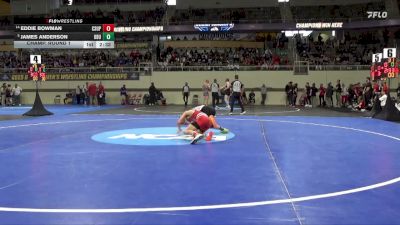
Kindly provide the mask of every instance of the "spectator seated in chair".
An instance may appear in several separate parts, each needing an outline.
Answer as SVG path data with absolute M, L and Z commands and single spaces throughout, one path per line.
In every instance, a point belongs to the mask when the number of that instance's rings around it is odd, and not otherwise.
M 68 91 L 70 92 L 66 93 L 66 97 L 64 99 L 64 104 L 72 104 L 73 102 L 73 95 L 72 91 Z
M 149 105 L 150 103 L 150 98 L 149 94 L 145 94 L 144 93 L 143 98 L 142 100 L 145 105 Z
M 157 90 L 156 95 L 157 103 L 160 105 L 166 105 L 166 97 L 165 99 L 161 91 L 159 90 Z
M 254 90 L 251 90 L 250 94 L 249 95 L 249 104 L 254 105 L 255 103 L 255 95 Z

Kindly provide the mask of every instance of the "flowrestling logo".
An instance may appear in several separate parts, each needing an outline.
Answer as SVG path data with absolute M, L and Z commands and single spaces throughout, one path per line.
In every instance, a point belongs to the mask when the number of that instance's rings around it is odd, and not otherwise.
M 375 19 L 376 18 L 382 19 L 386 19 L 388 15 L 389 14 L 385 11 L 367 11 L 368 17 L 369 18 Z
M 112 144 L 128 145 L 145 146 L 159 146 L 182 145 L 189 145 L 192 137 L 188 135 L 177 134 L 177 127 L 153 127 L 151 128 L 142 128 L 121 130 L 109 131 L 97 134 L 92 136 L 92 140 L 105 143 Z M 211 129 L 214 133 L 212 140 L 208 141 L 202 140 L 197 144 L 220 142 L 231 139 L 235 136 L 231 131 L 227 134 L 222 134 L 219 130 Z

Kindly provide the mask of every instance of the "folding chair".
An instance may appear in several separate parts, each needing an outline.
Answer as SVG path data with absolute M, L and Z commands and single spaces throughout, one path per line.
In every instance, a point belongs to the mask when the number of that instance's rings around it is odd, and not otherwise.
M 136 103 L 137 104 L 141 104 L 142 98 L 142 94 L 138 94 L 136 98 L 135 104 Z
M 56 95 L 54 99 L 54 104 L 61 104 L 61 95 Z
M 134 105 L 135 103 L 136 94 L 130 94 L 129 99 L 129 103 L 130 105 Z
M 199 105 L 199 102 L 198 95 L 193 95 L 192 102 L 193 105 L 195 106 Z

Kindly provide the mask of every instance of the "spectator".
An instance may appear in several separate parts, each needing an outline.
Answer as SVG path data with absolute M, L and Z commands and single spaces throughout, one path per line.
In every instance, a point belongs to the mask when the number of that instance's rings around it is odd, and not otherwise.
M 95 101 L 97 93 L 97 88 L 96 83 L 91 83 L 88 88 L 89 96 L 89 100 L 91 101 L 88 101 L 88 105 L 89 104 L 95 105 Z
M 376 81 L 374 81 L 373 84 L 373 94 L 376 96 L 380 95 L 381 89 L 380 84 Z
M 81 102 L 82 92 L 83 92 L 79 85 L 78 85 L 76 89 L 75 96 L 76 94 L 76 102 L 79 106 Z
M 242 85 L 242 95 L 241 96 L 243 104 L 246 105 L 248 104 L 248 100 L 245 88 L 243 84 Z
M 156 95 L 157 103 L 158 101 L 159 105 L 164 105 L 165 107 L 166 103 L 166 99 L 163 95 L 162 91 L 161 91 L 157 89 L 156 91 Z
M 342 90 L 341 95 L 341 99 L 342 107 L 346 107 L 348 99 L 348 90 L 346 88 L 344 83 L 343 82 L 341 86 Z
M 185 82 L 185 84 L 182 89 L 182 93 L 185 106 L 185 108 L 188 104 L 188 99 L 190 95 L 190 87 L 188 86 L 188 82 Z
M 153 81 L 152 83 L 151 81 L 151 86 L 149 88 L 149 105 L 155 105 L 157 99 L 156 98 L 157 89 L 156 88 Z
M 227 78 L 225 82 L 225 84 L 223 88 L 222 87 L 222 91 L 224 95 L 224 99 L 226 106 L 226 108 L 230 109 L 230 101 L 231 89 L 231 85 L 229 81 L 229 78 Z
M 0 88 L 1 104 L 2 106 L 6 106 L 6 90 L 7 88 L 6 83 L 3 83 L 2 87 Z
M 299 84 L 295 83 L 292 89 L 292 97 L 291 102 L 292 100 L 292 106 L 294 107 L 296 106 L 298 91 L 298 85 Z
M 253 89 L 252 89 L 249 95 L 249 104 L 254 105 L 255 103 L 255 94 Z
M 128 95 L 127 90 L 125 84 L 122 84 L 124 85 L 120 88 L 121 104 L 123 105 L 127 105 L 128 103 Z
M 207 105 L 206 106 L 208 105 L 209 95 L 210 87 L 209 80 L 205 80 L 205 82 L 204 82 L 202 87 L 203 97 L 203 105 Z
M 349 105 L 351 105 L 352 107 L 355 97 L 355 93 L 354 88 L 355 90 L 355 85 L 351 84 L 350 84 L 347 90 L 348 94 L 348 101 Z
M 98 105 L 104 105 L 105 103 L 105 96 L 106 98 L 105 90 L 104 85 L 103 87 L 101 80 L 99 83 L 97 96 L 98 100 Z
M 370 82 L 366 84 L 363 92 L 365 96 L 365 101 L 367 106 L 366 107 L 370 104 L 372 97 L 373 99 L 373 94 L 372 83 Z
M 303 92 L 302 90 L 299 100 L 299 104 L 300 106 L 309 107 L 308 103 L 307 105 L 308 99 L 307 93 L 305 88 L 304 90 L 303 88 Z
M 84 86 L 85 97 L 85 101 L 86 105 L 90 105 L 90 101 L 89 88 L 89 84 L 87 81 L 86 84 Z
M 316 94 L 318 91 L 318 90 L 315 85 L 315 83 L 312 83 L 311 90 L 311 101 L 312 107 L 315 107 L 317 103 L 316 102 Z
M 386 81 L 384 81 L 382 89 L 385 93 L 387 95 L 389 93 L 389 89 L 387 84 Z
M 12 101 L 12 89 L 11 84 L 8 84 L 6 90 L 6 106 L 12 106 L 13 102 Z
M 263 84 L 260 89 L 262 99 L 261 101 L 261 105 L 265 105 L 265 103 L 267 95 L 267 88 L 265 84 Z
M 17 85 L 19 84 L 15 84 L 15 87 L 13 89 L 13 99 L 14 97 L 13 101 L 14 105 L 21 106 L 21 104 L 20 97 L 22 92 L 22 88 Z
M 321 107 L 326 105 L 325 98 L 325 93 L 326 91 L 323 85 L 324 84 L 320 84 L 319 93 L 319 104 L 320 102 L 319 106 Z
M 293 91 L 292 81 L 290 81 L 285 87 L 285 91 L 287 99 L 287 105 L 292 106 L 293 104 L 292 99 L 293 101 L 293 95 L 292 97 Z
M 82 104 L 84 105 L 89 103 L 87 103 L 88 99 L 87 101 L 88 96 L 88 92 L 87 87 L 86 85 L 82 85 L 81 98 Z
M 336 95 L 336 106 L 339 107 L 341 106 L 341 97 L 342 89 L 341 85 L 340 80 L 337 80 L 336 89 L 335 87 Z
M 104 105 L 106 104 L 105 97 L 106 99 L 106 95 L 104 87 L 103 89 L 99 89 L 98 96 L 97 95 L 98 100 L 98 104 L 99 106 Z
M 66 94 L 66 96 L 63 101 L 65 105 L 66 104 L 72 104 L 73 100 L 73 94 L 71 90 L 69 90 Z
M 364 112 L 366 108 L 366 103 L 363 95 L 361 95 L 358 100 L 359 103 L 358 104 L 355 109 L 360 111 Z
M 311 98 L 311 88 L 309 84 L 309 82 L 307 82 L 305 86 L 305 90 L 307 98 L 305 101 L 305 107 L 312 107 Z
M 330 105 L 330 107 L 333 107 L 333 96 L 334 90 L 332 89 L 334 89 L 331 82 L 330 83 L 329 81 L 328 86 L 326 90 L 326 97 L 327 105 Z
M 384 93 L 383 89 L 379 98 L 380 102 L 380 105 L 382 109 L 385 107 L 388 95 L 387 97 L 387 95 L 385 91 Z

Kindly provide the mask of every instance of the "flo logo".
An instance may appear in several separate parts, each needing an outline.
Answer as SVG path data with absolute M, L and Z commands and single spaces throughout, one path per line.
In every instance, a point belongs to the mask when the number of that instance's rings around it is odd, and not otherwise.
M 375 19 L 376 18 L 382 19 L 386 19 L 388 15 L 389 14 L 385 11 L 367 11 L 368 17 L 369 18 Z
M 143 128 L 122 130 L 110 131 L 97 134 L 92 136 L 92 140 L 105 143 L 114 144 L 128 145 L 149 146 L 157 146 L 180 145 L 189 145 L 192 137 L 188 135 L 183 135 L 177 134 L 177 127 L 155 127 L 153 128 Z M 212 140 L 209 142 L 220 142 L 232 139 L 235 135 L 231 132 L 227 134 L 221 134 L 219 130 L 212 130 L 214 133 Z M 207 142 L 203 140 L 197 143 L 199 144 Z

